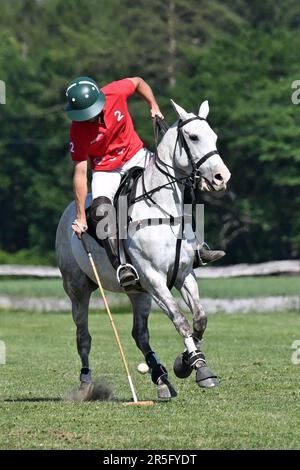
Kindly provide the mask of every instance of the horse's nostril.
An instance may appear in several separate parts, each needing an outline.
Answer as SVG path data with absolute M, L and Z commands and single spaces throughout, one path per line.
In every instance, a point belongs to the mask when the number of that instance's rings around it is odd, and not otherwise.
M 223 181 L 223 178 L 221 174 L 219 173 L 215 175 L 214 179 L 221 181 Z

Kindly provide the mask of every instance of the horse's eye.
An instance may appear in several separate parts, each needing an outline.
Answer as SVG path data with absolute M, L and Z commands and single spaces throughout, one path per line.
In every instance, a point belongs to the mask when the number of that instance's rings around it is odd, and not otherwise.
M 199 139 L 197 135 L 191 135 L 189 136 L 192 141 L 198 141 Z

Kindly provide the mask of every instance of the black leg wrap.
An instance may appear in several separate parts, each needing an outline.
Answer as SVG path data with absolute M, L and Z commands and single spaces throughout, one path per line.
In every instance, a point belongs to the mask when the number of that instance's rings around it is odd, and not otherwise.
M 82 386 L 86 386 L 84 385 L 89 384 L 92 382 L 92 378 L 91 371 L 89 368 L 82 368 L 81 370 L 80 377 L 80 381 Z
M 190 354 L 189 353 L 188 360 L 189 365 L 191 368 L 195 368 L 200 367 L 206 364 L 206 362 L 204 354 L 200 351 L 197 350 Z
M 151 370 L 151 378 L 153 382 L 153 383 L 157 384 L 159 380 L 159 379 L 166 378 L 167 380 L 167 371 L 165 367 L 161 364 L 159 359 L 153 351 L 148 352 L 145 357 L 147 364 Z
M 156 355 L 154 351 L 149 351 L 145 356 L 145 358 L 146 362 L 150 369 L 151 369 L 157 365 L 161 364 L 159 359 Z
M 152 370 L 151 374 L 151 378 L 154 384 L 157 384 L 160 379 L 167 379 L 167 372 L 166 368 L 163 365 L 159 364 L 161 365 L 156 365 Z
M 186 350 L 175 359 L 173 368 L 174 372 L 177 377 L 182 379 L 186 378 L 190 376 L 194 368 L 200 367 L 206 365 L 205 356 L 201 351 L 197 350 L 190 354 Z
M 179 378 L 183 379 L 189 377 L 191 374 L 193 369 L 190 365 L 189 360 L 189 356 L 187 351 L 185 351 L 185 352 L 181 354 L 175 359 L 173 368 L 175 375 Z
M 148 352 L 145 356 L 146 361 L 151 371 L 151 378 L 153 382 L 157 387 L 158 399 L 169 399 L 178 396 L 174 388 L 168 379 L 167 369 L 161 364 L 159 359 L 153 351 Z

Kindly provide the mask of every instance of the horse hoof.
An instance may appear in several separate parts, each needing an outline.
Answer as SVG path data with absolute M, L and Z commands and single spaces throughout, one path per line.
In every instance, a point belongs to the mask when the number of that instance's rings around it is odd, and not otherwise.
M 157 394 L 159 399 L 168 399 L 173 398 L 177 396 L 177 393 L 171 383 L 166 379 L 159 379 L 158 382 Z
M 174 372 L 177 377 L 183 379 L 189 377 L 191 374 L 193 369 L 189 364 L 187 355 L 184 354 L 186 353 L 182 353 L 175 359 L 173 367 Z
M 215 387 L 219 385 L 219 381 L 218 377 L 214 374 L 210 368 L 206 366 L 201 366 L 203 367 L 198 368 L 196 372 L 196 382 L 200 388 L 211 388 Z
M 77 401 L 111 401 L 113 398 L 113 392 L 111 386 L 102 379 L 99 379 L 94 382 L 87 383 L 82 381 L 76 395 L 77 397 Z
M 93 381 L 92 380 L 91 370 L 87 369 L 82 369 L 79 379 L 81 383 L 81 386 L 85 384 L 89 384 Z
M 80 385 L 79 390 L 86 390 L 90 388 L 91 388 L 92 384 L 92 382 L 81 382 Z
M 89 383 L 85 382 L 81 382 L 78 393 L 78 399 L 81 401 L 91 401 L 93 396 L 93 388 L 94 390 L 93 383 L 91 382 Z

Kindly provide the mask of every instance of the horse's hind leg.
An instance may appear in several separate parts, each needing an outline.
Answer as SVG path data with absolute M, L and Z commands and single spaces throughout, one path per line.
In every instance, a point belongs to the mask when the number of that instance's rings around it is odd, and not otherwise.
M 76 332 L 77 346 L 78 353 L 81 359 L 82 365 L 80 376 L 81 387 L 83 387 L 92 382 L 91 372 L 89 366 L 89 355 L 91 347 L 91 341 L 92 339 L 88 327 L 88 310 L 91 293 L 96 287 L 94 283 L 83 273 L 78 271 L 78 276 L 74 276 L 74 272 L 71 278 L 64 275 L 64 289 L 70 298 L 72 305 L 72 316 L 77 328 Z
M 200 387 L 207 388 L 213 387 L 219 384 L 218 378 L 215 375 L 207 366 L 204 354 L 200 350 L 200 342 L 201 340 L 207 325 L 207 318 L 204 310 L 199 298 L 198 285 L 194 273 L 190 273 L 186 278 L 179 290 L 185 302 L 193 314 L 193 338 L 197 349 L 195 354 L 191 355 L 186 351 L 177 357 L 174 363 L 174 371 L 178 378 L 185 378 L 189 376 L 193 370 L 192 361 L 196 369 L 196 381 Z
M 151 295 L 147 293 L 142 293 L 140 294 L 130 294 L 128 295 L 131 301 L 133 309 L 133 325 L 132 334 L 137 346 L 143 354 L 151 372 L 151 377 L 154 384 L 158 386 L 157 391 L 159 398 L 168 398 L 175 397 L 177 394 L 174 388 L 168 380 L 167 370 L 161 363 L 158 357 L 152 349 L 149 343 L 148 319 L 151 308 Z

